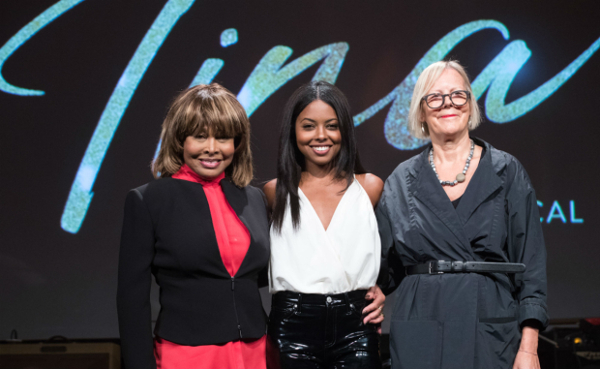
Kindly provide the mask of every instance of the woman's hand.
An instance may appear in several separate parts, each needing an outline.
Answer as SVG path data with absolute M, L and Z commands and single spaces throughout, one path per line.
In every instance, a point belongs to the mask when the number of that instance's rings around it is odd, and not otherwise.
M 513 369 L 540 369 L 539 359 L 537 355 L 533 355 L 529 353 L 519 350 L 516 357 L 515 361 L 513 365 Z
M 513 365 L 513 369 L 540 369 L 539 358 L 537 354 L 538 336 L 538 329 L 523 326 L 521 343 Z
M 367 315 L 362 322 L 365 324 L 380 324 L 384 320 L 383 309 L 385 300 L 385 296 L 379 287 L 377 285 L 370 288 L 369 289 L 365 297 L 366 300 L 373 300 L 370 304 L 363 309 L 362 313 Z M 381 333 L 381 327 L 379 327 L 377 332 Z

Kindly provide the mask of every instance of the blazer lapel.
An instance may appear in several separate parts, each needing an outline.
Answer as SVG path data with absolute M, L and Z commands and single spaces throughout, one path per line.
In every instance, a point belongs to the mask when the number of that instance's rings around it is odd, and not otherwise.
M 231 181 L 226 178 L 221 180 L 220 184 L 227 200 L 233 209 L 240 218 L 244 208 L 247 203 L 247 199 L 243 190 L 234 185 Z
M 479 139 L 473 138 L 476 143 L 485 148 L 485 154 L 481 159 L 475 173 L 471 179 L 465 192 L 456 210 L 462 223 L 465 224 L 481 204 L 502 187 L 502 181 L 496 171 L 503 168 L 495 168 L 493 161 L 492 149 L 490 145 Z
M 457 238 L 467 251 L 472 254 L 472 250 L 470 246 L 470 242 L 465 233 L 464 228 L 450 200 L 437 179 L 428 161 L 428 155 L 431 144 L 420 154 L 418 165 L 417 163 L 418 170 L 412 175 L 416 176 L 416 180 L 412 182 L 409 188 L 416 198 L 425 204 L 431 211 L 436 216 L 440 219 Z
M 189 197 L 198 201 L 192 205 L 198 208 L 198 222 L 193 225 L 191 231 L 196 239 L 201 240 L 201 247 L 192 246 L 189 251 L 195 255 L 180 262 L 187 265 L 186 269 L 196 269 L 198 265 L 202 265 L 208 254 L 208 261 L 217 268 L 224 275 L 228 275 L 228 272 L 222 261 L 211 214 L 210 208 L 206 194 L 201 184 L 183 179 L 173 179 L 181 184 L 182 188 L 189 193 Z

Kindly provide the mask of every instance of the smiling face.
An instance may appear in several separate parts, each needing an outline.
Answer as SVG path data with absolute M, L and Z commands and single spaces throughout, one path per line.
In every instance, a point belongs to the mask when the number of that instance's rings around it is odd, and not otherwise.
M 233 159 L 235 151 L 234 138 L 230 138 L 216 137 L 210 133 L 200 133 L 194 136 L 188 136 L 184 142 L 183 147 L 183 154 L 184 162 L 197 174 L 201 177 L 207 179 L 217 178 L 231 163 Z
M 333 108 L 326 103 L 320 100 L 315 100 L 308 105 L 298 116 L 295 123 L 296 143 L 298 148 L 305 158 L 306 166 L 313 165 L 320 167 L 329 166 L 337 156 L 341 148 L 342 137 L 339 126 L 338 118 Z
M 461 136 L 468 133 L 468 124 L 470 113 L 470 102 L 460 107 L 454 106 L 451 102 L 448 96 L 446 96 L 444 103 L 439 109 L 431 109 L 423 102 L 421 103 L 422 115 L 421 121 L 426 121 L 430 136 L 441 138 L 451 136 Z M 462 76 L 455 70 L 447 67 L 426 95 L 435 93 L 444 94 L 449 94 L 454 91 L 461 90 L 467 90 Z

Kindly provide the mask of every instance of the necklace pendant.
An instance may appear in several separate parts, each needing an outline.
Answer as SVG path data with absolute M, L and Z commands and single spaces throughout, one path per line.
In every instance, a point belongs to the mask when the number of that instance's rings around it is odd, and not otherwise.
M 462 173 L 457 174 L 456 180 L 452 182 L 448 181 L 444 181 L 440 180 L 434 163 L 433 156 L 433 145 L 430 149 L 429 154 L 429 162 L 431 167 L 434 172 L 436 177 L 442 186 L 448 185 L 449 186 L 454 186 L 458 183 L 463 183 L 466 179 L 466 172 L 468 169 L 473 156 L 474 150 L 474 142 L 475 141 L 471 140 L 471 146 L 468 158 L 467 158 L 464 169 Z

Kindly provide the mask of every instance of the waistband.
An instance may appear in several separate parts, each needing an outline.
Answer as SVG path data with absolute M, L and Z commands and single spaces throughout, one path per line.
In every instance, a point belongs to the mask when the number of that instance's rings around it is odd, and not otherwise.
M 328 305 L 349 304 L 355 301 L 364 301 L 367 290 L 357 290 L 338 294 L 307 294 L 289 291 L 280 291 L 273 295 L 273 302 L 283 301 L 292 302 L 297 304 Z
M 449 273 L 468 273 L 472 272 L 477 273 L 520 273 L 524 272 L 526 268 L 525 264 L 519 263 L 491 262 L 467 261 L 451 261 L 437 260 L 421 264 L 410 266 L 405 268 L 406 275 L 421 274 L 433 274 L 433 275 Z

